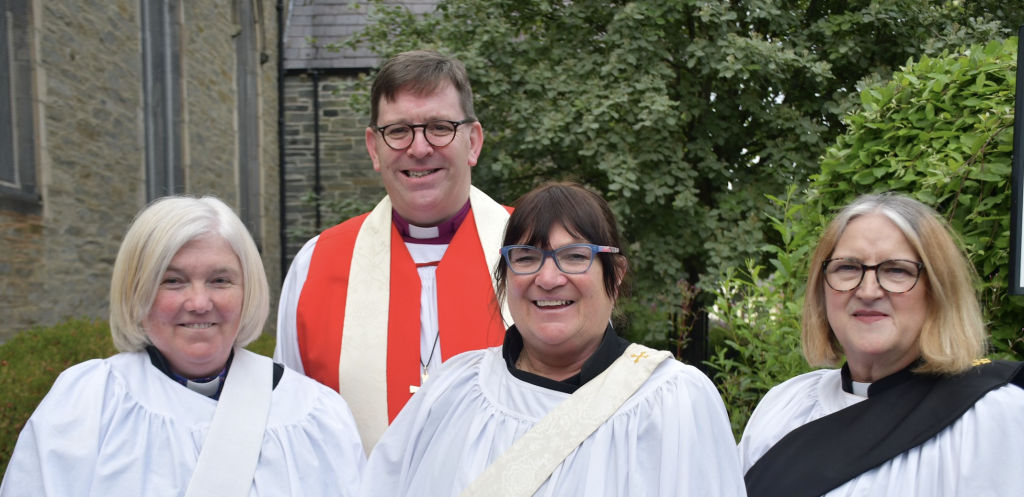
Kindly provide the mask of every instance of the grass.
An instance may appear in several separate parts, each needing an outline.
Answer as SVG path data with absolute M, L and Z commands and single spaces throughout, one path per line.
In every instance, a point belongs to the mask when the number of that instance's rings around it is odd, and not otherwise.
M 95 358 L 105 358 L 118 353 L 113 345 L 108 324 L 105 320 L 71 319 L 47 328 L 34 328 L 17 334 L 7 342 L 0 346 L 0 474 L 4 474 L 19 434 L 25 423 L 51 387 L 59 374 L 68 367 Z M 272 356 L 276 338 L 269 334 L 264 334 L 246 348 L 252 351 L 267 356 Z

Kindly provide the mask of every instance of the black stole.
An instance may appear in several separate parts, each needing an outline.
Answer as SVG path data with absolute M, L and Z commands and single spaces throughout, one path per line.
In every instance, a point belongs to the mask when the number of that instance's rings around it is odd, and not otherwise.
M 913 379 L 854 405 L 801 426 L 785 436 L 751 467 L 745 476 L 748 495 L 752 497 L 819 497 L 850 480 L 927 441 L 958 419 L 988 392 L 1011 382 L 1024 389 L 1024 362 L 996 361 L 973 368 L 963 375 L 952 377 L 914 374 Z

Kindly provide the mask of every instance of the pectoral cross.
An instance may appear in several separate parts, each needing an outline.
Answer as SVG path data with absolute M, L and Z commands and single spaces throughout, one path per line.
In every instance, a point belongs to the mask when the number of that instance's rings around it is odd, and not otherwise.
M 421 377 L 421 385 L 425 384 L 428 379 L 429 379 L 429 375 L 427 371 L 426 366 L 423 366 Z M 420 387 L 411 385 L 409 389 L 410 389 L 410 393 L 416 393 Z

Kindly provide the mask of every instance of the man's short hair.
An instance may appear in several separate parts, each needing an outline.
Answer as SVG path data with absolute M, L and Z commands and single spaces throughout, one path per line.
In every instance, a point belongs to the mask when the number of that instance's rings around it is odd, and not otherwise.
M 433 50 L 417 50 L 398 54 L 386 61 L 377 75 L 371 88 L 371 114 L 370 127 L 378 127 L 379 106 L 382 98 L 393 101 L 397 92 L 403 90 L 419 95 L 430 95 L 440 90 L 447 85 L 451 85 L 458 92 L 461 107 L 464 114 L 463 119 L 477 119 L 474 112 L 472 91 L 465 67 L 459 60 L 445 56 Z

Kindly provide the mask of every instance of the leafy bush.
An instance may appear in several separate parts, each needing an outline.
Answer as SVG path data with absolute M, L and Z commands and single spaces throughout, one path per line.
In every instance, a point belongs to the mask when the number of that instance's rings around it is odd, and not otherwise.
M 49 328 L 35 328 L 18 334 L 0 346 L 0 426 L 0 473 L 4 472 L 22 427 L 63 370 L 71 366 L 90 359 L 108 357 L 117 353 L 111 340 L 109 326 L 105 320 L 71 319 Z
M 1008 295 L 1011 188 L 1010 180 L 1016 73 L 1017 39 L 976 46 L 937 58 L 922 57 L 918 62 L 909 61 L 902 72 L 896 72 L 891 82 L 872 86 L 861 92 L 862 108 L 846 117 L 848 132 L 829 148 L 811 187 L 807 212 L 819 215 L 809 217 L 808 229 L 817 229 L 823 220 L 821 216 L 845 205 L 861 194 L 894 191 L 905 193 L 935 208 L 961 236 L 968 255 L 983 279 L 981 291 L 983 309 L 996 350 L 1024 358 L 1024 332 L 1021 327 L 1022 300 Z
M 25 423 L 54 383 L 61 372 L 73 365 L 92 359 L 109 357 L 117 353 L 112 341 L 108 324 L 105 320 L 71 319 L 48 328 L 39 327 L 19 333 L 0 347 L 0 427 L 0 475 L 4 474 L 21 430 Z M 275 343 L 274 336 L 264 333 L 259 339 L 249 345 L 247 349 L 265 356 L 272 356 Z
M 797 188 L 791 187 L 785 200 L 769 197 L 782 213 L 782 219 L 768 216 L 783 241 L 783 247 L 768 245 L 763 249 L 775 255 L 771 261 L 776 271 L 765 277 L 765 268 L 749 260 L 744 270 L 727 269 L 714 290 L 716 298 L 713 310 L 720 323 L 712 331 L 712 342 L 717 344 L 714 353 L 707 363 L 711 369 L 728 411 L 734 433 L 738 441 L 755 406 L 770 388 L 792 377 L 810 370 L 802 354 L 800 339 L 800 316 L 807 273 L 806 260 L 815 240 L 807 240 L 808 232 L 796 229 L 795 221 L 803 206 L 791 202 Z

